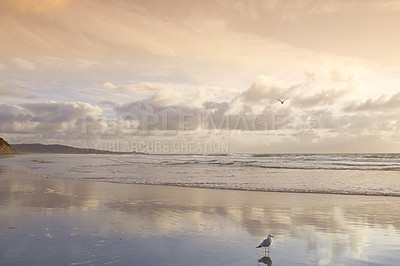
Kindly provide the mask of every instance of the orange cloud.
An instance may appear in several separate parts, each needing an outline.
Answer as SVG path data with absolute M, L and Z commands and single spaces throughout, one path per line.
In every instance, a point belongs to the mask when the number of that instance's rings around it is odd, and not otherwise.
M 0 8 L 9 12 L 15 11 L 21 13 L 46 13 L 56 11 L 64 8 L 68 0 L 37 0 L 33 1 L 29 0 L 3 0 L 0 5 Z

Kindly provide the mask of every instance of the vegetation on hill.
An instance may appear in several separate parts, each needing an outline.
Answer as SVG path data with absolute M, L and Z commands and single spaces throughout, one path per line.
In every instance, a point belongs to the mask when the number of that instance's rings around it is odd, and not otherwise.
M 55 144 L 46 145 L 44 144 L 13 144 L 12 146 L 17 152 L 24 153 L 47 153 L 70 154 L 132 154 L 132 152 L 116 152 L 104 150 L 100 150 L 85 148 L 75 148 L 70 146 Z
M 0 138 L 0 154 L 11 154 L 17 152 L 2 138 Z

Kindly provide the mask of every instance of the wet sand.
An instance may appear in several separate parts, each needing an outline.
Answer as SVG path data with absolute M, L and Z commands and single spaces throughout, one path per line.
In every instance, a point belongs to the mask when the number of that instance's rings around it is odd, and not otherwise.
M 400 259 L 400 198 L 378 197 L 256 192 L 124 184 L 119 184 L 49 178 L 27 174 L 23 166 L 5 166 L 0 161 L 0 265 L 7 265 L 213 265 L 395 265 Z M 268 255 L 263 250 L 255 248 L 269 234 L 276 236 Z

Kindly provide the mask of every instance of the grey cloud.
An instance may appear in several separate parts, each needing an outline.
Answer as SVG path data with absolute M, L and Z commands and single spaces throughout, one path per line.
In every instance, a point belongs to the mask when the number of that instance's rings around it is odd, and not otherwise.
M 54 102 L 48 102 L 44 103 L 33 103 L 10 106 L 3 104 L 0 105 L 0 132 L 7 133 L 14 133 L 27 134 L 31 133 L 52 135 L 62 133 L 75 135 L 80 134 L 82 129 L 80 125 L 82 118 L 91 118 L 97 120 L 97 117 L 101 115 L 102 111 L 99 107 L 93 106 L 87 103 L 75 102 L 60 103 Z
M 180 130 L 180 121 L 184 120 L 192 124 L 185 127 L 185 129 L 194 130 L 200 122 L 198 119 L 198 109 L 179 106 L 167 106 L 159 105 L 151 99 L 120 105 L 115 105 L 114 110 L 119 117 L 126 121 L 137 122 L 137 130 Z
M 339 100 L 343 98 L 352 92 L 355 87 L 358 86 L 358 78 L 356 74 L 352 72 L 345 72 L 333 69 L 332 69 L 327 72 L 330 89 L 321 89 L 316 92 L 311 94 L 306 91 L 311 90 L 318 85 L 317 83 L 318 75 L 313 72 L 308 72 L 304 73 L 306 79 L 303 83 L 301 89 L 296 93 L 295 98 L 292 99 L 291 104 L 294 106 L 304 108 L 312 108 L 336 104 Z
M 80 103 L 63 103 L 49 102 L 51 103 L 39 104 L 35 103 L 31 104 L 22 104 L 21 106 L 26 110 L 31 113 L 35 115 L 31 120 L 32 122 L 53 123 L 58 123 L 67 122 L 78 118 L 82 115 L 82 111 L 88 108 L 88 104 Z
M 352 116 L 344 116 L 336 114 L 333 110 L 325 109 L 327 110 L 317 110 L 314 114 L 318 121 L 318 124 L 319 128 L 330 129 L 336 130 L 339 129 L 344 129 L 349 126 L 352 120 Z
M 364 130 L 366 129 L 372 131 L 380 131 L 388 133 L 394 131 L 400 130 L 400 125 L 397 114 L 357 114 L 352 117 L 351 123 L 349 127 L 351 129 Z
M 329 111 L 329 105 L 334 103 L 339 99 L 345 96 L 350 90 L 347 85 L 347 78 L 342 79 L 338 77 L 336 82 L 343 82 L 345 88 L 326 90 L 320 91 L 312 95 L 303 93 L 306 87 L 315 83 L 316 73 L 307 73 L 305 81 L 288 84 L 269 76 L 261 76 L 246 90 L 238 96 L 230 101 L 222 102 L 203 101 L 201 105 L 192 105 L 190 99 L 184 100 L 183 96 L 178 93 L 173 95 L 169 94 L 169 88 L 161 89 L 144 100 L 121 105 L 109 102 L 102 102 L 112 106 L 117 115 L 125 120 L 134 122 L 137 130 L 193 130 L 197 129 L 234 130 L 264 131 L 281 129 L 296 132 L 318 127 L 334 129 L 347 127 L 351 124 L 349 117 L 343 117 L 339 115 L 335 115 L 333 111 Z M 282 105 L 277 102 L 275 98 L 285 98 L 289 96 L 293 98 L 289 102 Z M 183 120 L 187 123 L 182 127 Z M 311 110 L 317 107 L 316 111 Z
M 307 108 L 325 105 L 328 105 L 333 104 L 338 100 L 349 94 L 350 90 L 348 89 L 330 89 L 328 90 L 324 90 L 315 94 L 311 96 L 305 96 L 299 95 L 295 98 L 292 100 L 292 104 L 296 106 L 301 107 Z
M 383 95 L 376 99 L 369 99 L 361 103 L 353 103 L 345 107 L 344 110 L 348 112 L 361 111 L 389 111 L 398 110 L 400 107 L 400 92 L 395 94 L 394 94 L 389 97 Z
M 5 123 L 11 123 L 16 116 L 17 108 L 8 106 L 5 104 L 0 104 L 0 119 L 1 123 L 0 125 L 2 125 Z
M 31 114 L 27 113 L 18 113 L 20 112 L 16 113 L 15 118 L 14 116 L 15 121 L 20 122 L 28 121 L 34 118 Z
M 275 110 L 274 107 L 265 107 L 261 113 L 257 113 L 253 112 L 251 105 L 246 103 L 242 105 L 240 111 L 235 113 L 230 113 L 228 109 L 239 100 L 237 98 L 230 102 L 223 102 L 221 103 L 209 101 L 205 102 L 199 107 L 188 107 L 175 105 L 166 107 L 156 101 L 151 97 L 148 99 L 121 105 L 114 104 L 114 110 L 118 117 L 134 123 L 138 131 L 145 130 L 155 131 L 168 130 L 182 131 L 189 130 L 215 130 L 220 131 L 227 130 L 266 131 L 264 130 L 286 129 L 295 130 L 305 126 L 312 118 L 308 115 L 289 108 L 282 110 Z
M 327 129 L 332 131 L 330 132 L 347 133 L 364 131 L 377 132 L 384 132 L 387 134 L 391 132 L 395 132 L 400 129 L 400 123 L 397 114 L 391 114 L 369 113 L 368 114 L 364 113 L 340 114 L 332 110 L 319 110 L 314 112 L 314 116 L 318 124 L 318 129 Z

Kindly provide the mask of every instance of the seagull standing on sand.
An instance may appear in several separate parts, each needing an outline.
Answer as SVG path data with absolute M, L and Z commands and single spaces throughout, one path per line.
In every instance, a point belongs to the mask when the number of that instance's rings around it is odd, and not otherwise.
M 286 100 L 275 99 L 278 100 L 281 104 L 285 104 L 284 103 Z
M 272 243 L 273 242 L 272 238 L 274 238 L 274 236 L 269 234 L 267 238 L 268 239 L 263 240 L 263 241 L 260 245 L 255 248 L 258 248 L 265 247 L 265 252 L 267 247 L 268 247 L 268 254 L 269 252 L 269 247 Z

